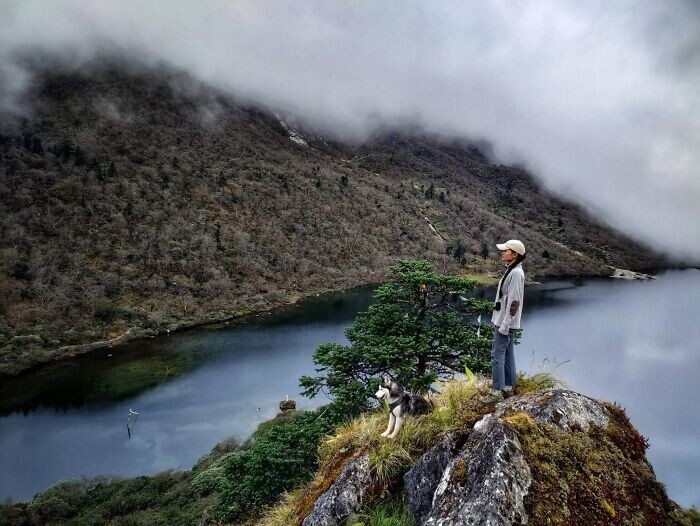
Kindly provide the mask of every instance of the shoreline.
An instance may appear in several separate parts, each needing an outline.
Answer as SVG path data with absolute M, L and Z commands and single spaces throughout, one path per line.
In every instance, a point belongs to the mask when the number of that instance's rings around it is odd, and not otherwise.
M 270 313 L 276 310 L 291 307 L 300 301 L 321 295 L 344 292 L 354 288 L 379 284 L 383 282 L 364 282 L 343 287 L 314 289 L 307 294 L 292 295 L 290 300 L 283 303 L 273 303 L 262 309 L 254 310 L 248 310 L 242 309 L 235 313 L 228 313 L 221 315 L 209 315 L 193 320 L 186 320 L 178 321 L 166 325 L 160 330 L 138 326 L 129 327 L 123 334 L 111 339 L 57 347 L 51 351 L 51 354 L 24 367 L 15 371 L 0 371 L 0 379 L 7 378 L 15 378 L 45 366 L 93 352 L 110 348 L 118 348 L 123 345 L 134 341 L 147 339 L 192 329 L 203 328 L 234 321 L 245 321 L 246 318 L 257 317 Z
M 127 343 L 142 339 L 146 339 L 191 329 L 201 328 L 234 321 L 244 321 L 249 317 L 256 317 L 267 314 L 279 309 L 290 307 L 301 301 L 324 294 L 341 293 L 357 287 L 376 285 L 383 283 L 370 281 L 352 284 L 343 287 L 315 289 L 306 294 L 298 294 L 291 297 L 290 301 L 282 303 L 274 303 L 260 310 L 243 310 L 233 314 L 229 313 L 222 315 L 211 315 L 193 320 L 185 320 L 166 325 L 160 330 L 138 326 L 129 327 L 124 333 L 112 339 L 64 346 L 56 348 L 48 355 L 18 370 L 0 372 L 0 379 L 4 378 L 17 377 L 41 367 L 83 355 L 98 350 L 110 348 L 117 348 Z M 634 280 L 630 278 L 617 278 L 612 275 L 593 274 L 548 275 L 534 275 L 527 284 L 536 284 L 538 279 L 587 279 L 592 278 L 625 279 Z M 498 279 L 489 272 L 485 271 L 474 274 L 463 274 L 477 281 L 478 286 L 490 286 L 498 284 Z M 696 267 L 677 267 L 673 266 L 650 270 L 656 272 L 663 270 L 682 270 Z

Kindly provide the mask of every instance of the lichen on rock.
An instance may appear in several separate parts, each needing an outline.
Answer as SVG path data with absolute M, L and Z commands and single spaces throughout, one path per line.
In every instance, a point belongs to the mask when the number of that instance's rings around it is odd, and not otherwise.
M 457 443 L 455 434 L 450 433 L 442 439 L 416 462 L 414 468 L 407 472 L 404 478 L 404 485 L 410 510 L 418 524 L 422 524 L 427 517 L 432 507 L 435 490 L 448 466 L 455 458 Z

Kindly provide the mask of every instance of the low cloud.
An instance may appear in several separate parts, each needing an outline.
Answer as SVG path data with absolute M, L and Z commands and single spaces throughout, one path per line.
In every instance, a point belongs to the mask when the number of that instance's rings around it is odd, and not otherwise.
M 7 0 L 0 7 L 4 27 L 0 35 L 0 103 L 7 102 L 20 86 L 24 74 L 13 61 L 18 53 L 57 52 L 67 64 L 79 65 L 105 51 L 143 62 L 170 64 L 243 100 L 278 109 L 315 128 L 351 140 L 359 140 L 383 126 L 404 126 L 409 122 L 432 132 L 490 142 L 500 160 L 524 164 L 547 188 L 584 205 L 601 220 L 679 258 L 700 258 L 700 7 L 691 0 L 588 1 L 558 0 L 531 2 L 516 0 L 420 2 L 376 1 L 330 2 L 311 0 L 301 3 L 260 1 L 111 1 L 107 2 Z

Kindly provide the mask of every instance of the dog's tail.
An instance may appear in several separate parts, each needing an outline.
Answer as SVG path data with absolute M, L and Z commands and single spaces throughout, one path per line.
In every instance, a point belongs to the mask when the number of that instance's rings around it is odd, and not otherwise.
M 415 414 L 424 414 L 431 413 L 434 409 L 434 403 L 428 398 L 422 395 L 417 395 L 411 398 L 412 407 L 411 408 L 411 412 Z

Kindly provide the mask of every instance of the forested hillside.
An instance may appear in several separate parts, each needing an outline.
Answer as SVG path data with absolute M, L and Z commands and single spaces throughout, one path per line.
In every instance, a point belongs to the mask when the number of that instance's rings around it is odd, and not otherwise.
M 81 349 L 72 347 L 131 334 L 150 333 L 267 308 L 318 291 L 380 281 L 389 265 L 400 258 L 426 258 L 449 272 L 498 272 L 496 241 L 519 237 L 529 249 L 526 266 L 529 276 L 560 274 L 611 274 L 611 266 L 642 270 L 665 264 L 662 258 L 600 223 L 576 206 L 549 195 L 523 170 L 494 163 L 472 145 L 407 132 L 383 134 L 362 145 L 344 145 L 288 127 L 276 114 L 240 105 L 224 95 L 173 72 L 110 68 L 87 72 L 37 72 L 32 88 L 25 93 L 26 118 L 4 116 L 0 121 L 0 374 L 17 372 L 29 366 Z

